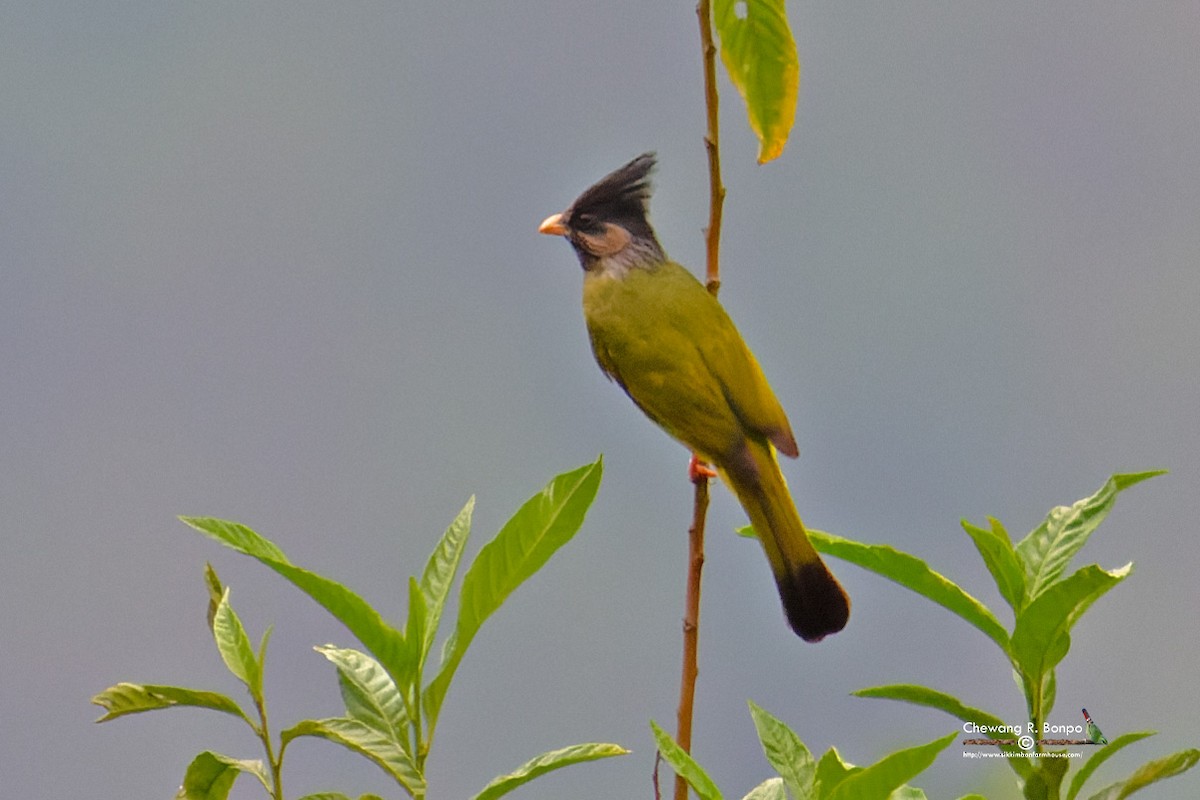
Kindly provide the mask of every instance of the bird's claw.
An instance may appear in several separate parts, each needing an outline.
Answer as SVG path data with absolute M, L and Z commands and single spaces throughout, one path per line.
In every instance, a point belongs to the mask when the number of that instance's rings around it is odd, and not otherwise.
M 693 453 L 689 459 L 688 470 L 688 476 L 690 481 L 694 483 L 699 483 L 717 477 L 717 472 Z

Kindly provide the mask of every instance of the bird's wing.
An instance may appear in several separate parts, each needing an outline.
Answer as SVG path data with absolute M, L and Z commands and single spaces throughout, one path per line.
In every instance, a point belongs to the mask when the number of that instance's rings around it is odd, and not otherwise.
M 745 429 L 772 442 L 779 451 L 793 458 L 798 455 L 798 449 L 786 415 L 757 361 L 724 309 L 714 299 L 713 328 L 698 344 L 705 362 L 720 387 L 727 402 Z
M 646 416 L 671 435 L 709 460 L 718 460 L 743 440 L 742 424 L 726 400 L 723 392 L 689 338 L 673 329 L 659 329 L 653 338 L 642 336 L 619 338 L 614 334 L 597 334 L 598 324 L 592 324 L 593 351 L 602 371 L 620 386 Z
M 798 454 L 788 421 L 755 360 L 722 307 L 685 268 L 668 261 L 652 273 L 635 271 L 621 280 L 600 278 L 585 281 L 585 308 L 594 355 L 601 369 L 621 386 L 647 416 L 678 439 L 708 458 L 720 459 L 749 436 L 767 439 L 788 456 Z

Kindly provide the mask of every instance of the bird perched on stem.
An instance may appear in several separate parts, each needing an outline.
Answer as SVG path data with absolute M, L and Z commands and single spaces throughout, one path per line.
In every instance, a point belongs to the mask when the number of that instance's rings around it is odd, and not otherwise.
M 688 270 L 668 258 L 648 221 L 649 176 L 655 165 L 655 155 L 647 152 L 585 190 L 564 212 L 549 217 L 538 227 L 541 233 L 567 237 L 583 267 L 583 309 L 594 355 L 602 371 L 621 386 L 638 407 L 659 426 L 717 469 L 748 514 L 770 563 L 789 625 L 806 641 L 817 641 L 844 628 L 849 614 L 849 598 L 812 547 L 779 468 L 776 451 L 794 458 L 799 452 L 785 414 L 753 356 L 722 306 Z

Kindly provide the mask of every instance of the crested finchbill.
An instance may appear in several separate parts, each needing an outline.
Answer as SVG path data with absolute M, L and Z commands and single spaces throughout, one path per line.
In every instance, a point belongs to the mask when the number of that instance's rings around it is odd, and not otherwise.
M 849 616 L 849 598 L 812 547 L 778 465 L 777 452 L 795 458 L 799 453 L 788 419 L 757 362 L 723 307 L 688 270 L 668 258 L 649 222 L 650 175 L 657 163 L 654 153 L 644 153 L 589 187 L 563 212 L 546 217 L 538 231 L 568 238 L 583 270 L 583 310 L 593 352 L 600 367 L 651 420 L 716 468 L 750 517 L 768 559 L 789 624 L 806 641 L 817 641 L 844 628 Z

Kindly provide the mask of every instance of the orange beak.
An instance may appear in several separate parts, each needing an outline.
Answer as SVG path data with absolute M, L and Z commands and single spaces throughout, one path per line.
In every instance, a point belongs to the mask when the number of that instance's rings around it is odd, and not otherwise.
M 562 220 L 562 214 L 554 214 L 543 221 L 538 228 L 539 233 L 550 235 L 567 235 L 568 231 L 566 226 Z

